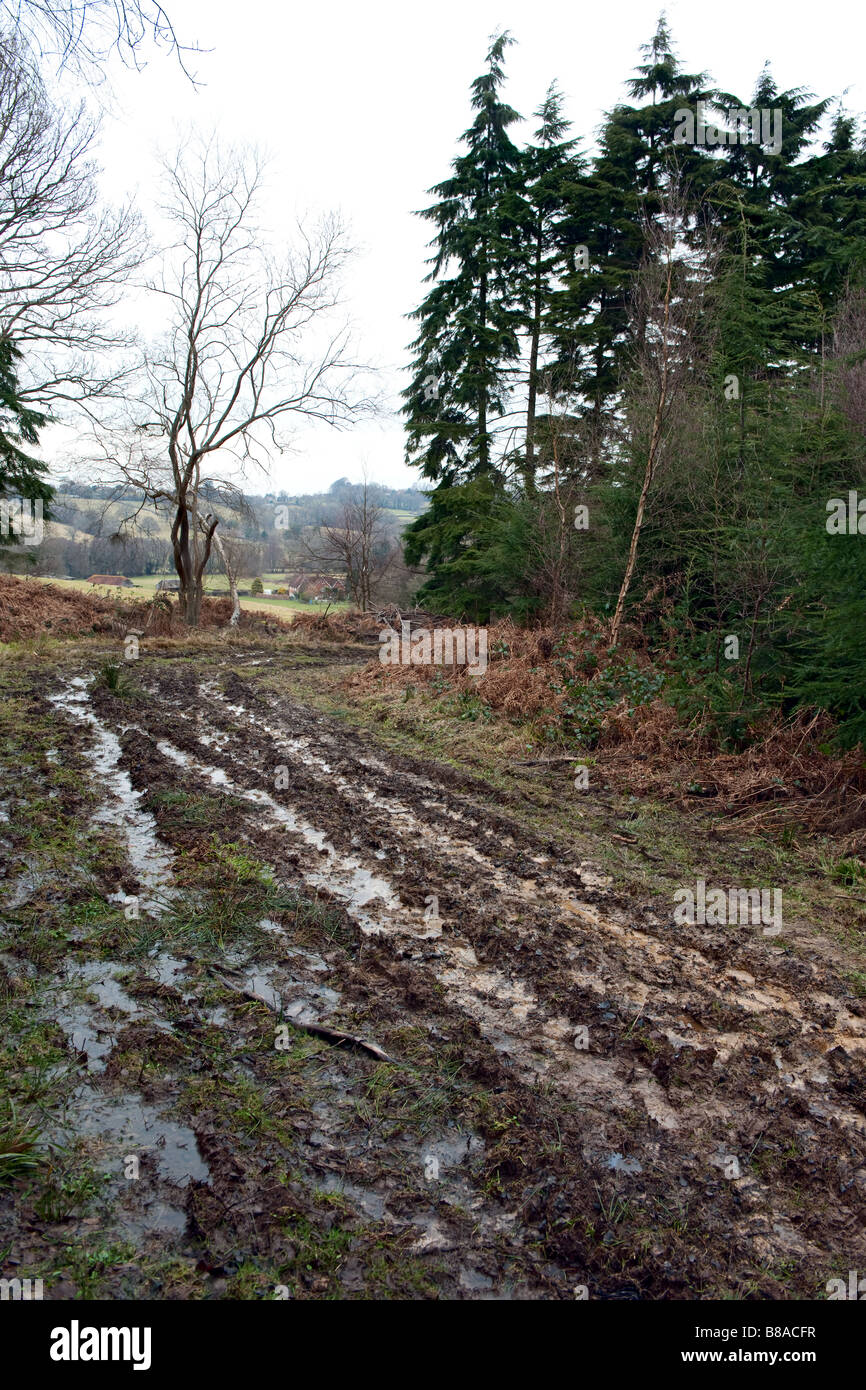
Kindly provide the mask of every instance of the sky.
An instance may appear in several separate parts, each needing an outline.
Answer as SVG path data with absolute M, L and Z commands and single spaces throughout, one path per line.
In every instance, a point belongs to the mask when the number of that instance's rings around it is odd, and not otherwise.
M 365 467 L 371 479 L 401 488 L 418 484 L 418 473 L 405 464 L 399 406 L 413 327 L 405 316 L 422 300 L 429 228 L 412 213 L 430 203 L 426 190 L 447 176 L 461 134 L 470 123 L 469 86 L 482 69 L 491 34 L 507 28 L 518 42 L 508 52 L 505 97 L 528 120 L 511 131 L 517 141 L 528 136 L 537 124 L 530 119 L 552 80 L 559 82 L 573 133 L 590 152 L 604 111 L 626 96 L 624 86 L 657 24 L 659 0 L 614 0 L 590 7 L 536 0 L 531 5 L 473 0 L 437 0 L 437 4 L 341 0 L 301 5 L 270 0 L 163 0 L 180 36 L 208 51 L 190 59 L 199 82 L 193 87 L 172 59 L 153 51 L 143 73 L 112 65 L 100 147 L 102 189 L 110 201 L 133 197 L 147 219 L 156 197 L 156 157 L 189 137 L 190 130 L 217 131 L 223 141 L 253 143 L 270 154 L 265 215 L 275 244 L 290 236 L 295 219 L 340 210 L 357 251 L 345 280 L 345 305 L 362 358 L 377 367 L 384 415 L 339 434 L 322 425 L 297 431 L 291 452 L 271 458 L 271 475 L 249 478 L 250 491 L 323 491 L 339 476 L 359 480 Z M 866 113 L 866 74 L 863 69 L 866 8 L 846 0 L 714 5 L 673 0 L 663 7 L 684 70 L 708 70 L 714 83 L 747 99 L 766 60 L 780 89 L 801 86 L 821 96 L 842 96 L 849 111 Z M 149 327 L 155 311 L 135 307 L 136 320 Z

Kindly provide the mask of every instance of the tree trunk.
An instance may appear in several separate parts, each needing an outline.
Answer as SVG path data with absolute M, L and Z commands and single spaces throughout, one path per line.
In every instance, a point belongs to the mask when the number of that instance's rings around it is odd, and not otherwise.
M 643 522 L 647 498 L 654 472 L 667 396 L 668 358 L 668 334 L 672 273 L 672 264 L 670 256 L 668 260 L 664 308 L 664 328 L 662 344 L 662 368 L 659 395 L 655 411 L 648 455 L 626 569 L 617 603 L 611 630 L 610 648 L 615 648 L 618 641 L 625 603 L 634 571 L 639 538 Z
M 212 536 L 214 546 L 223 564 L 228 579 L 232 611 L 228 624 L 230 628 L 237 626 L 240 615 L 240 606 L 237 585 L 237 577 L 234 566 L 230 564 L 218 532 L 214 530 Z
M 488 404 L 486 383 L 482 383 L 478 392 L 478 429 L 479 471 L 483 473 L 489 469 L 489 442 L 487 432 L 487 421 Z M 483 344 L 485 339 L 487 316 L 487 276 L 485 271 L 481 274 L 479 298 L 479 315 L 480 337 Z M 486 356 L 483 360 L 485 373 L 487 364 Z
M 534 445 L 537 397 L 537 376 L 539 345 L 541 326 L 541 280 L 542 231 L 539 225 L 536 236 L 534 275 L 533 305 L 528 380 L 528 393 L 524 477 L 525 492 L 528 496 L 535 494 L 535 456 Z

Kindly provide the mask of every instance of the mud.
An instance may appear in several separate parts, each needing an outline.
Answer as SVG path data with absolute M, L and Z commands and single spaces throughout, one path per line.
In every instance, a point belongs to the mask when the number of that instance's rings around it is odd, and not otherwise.
M 518 789 L 497 796 L 471 773 L 387 749 L 291 697 L 291 660 L 261 651 L 199 667 L 195 660 L 141 662 L 142 699 L 126 704 L 90 690 L 87 670 L 62 678 L 51 698 L 61 759 L 91 769 L 101 804 L 89 824 L 113 824 L 128 856 L 125 882 L 139 893 L 143 924 L 135 947 L 68 963 L 64 977 L 42 980 L 77 1076 L 56 1135 L 77 1136 L 108 1178 L 100 1220 L 140 1249 L 106 1277 L 109 1296 L 268 1297 L 283 1283 L 294 1297 L 572 1298 L 578 1284 L 599 1298 L 817 1298 L 835 1272 L 866 1265 L 865 1009 L 844 983 L 841 956 L 804 919 L 788 922 L 783 939 L 763 936 L 760 927 L 676 925 L 672 902 L 632 903 L 567 842 L 528 829 Z M 243 920 L 217 911 L 208 935 L 193 931 L 205 892 L 200 872 L 216 842 L 266 867 L 269 906 Z M 306 1023 L 369 1039 L 394 1059 L 394 1066 L 304 1033 Z M 21 1255 L 34 1261 L 53 1236 L 48 1224 L 22 1239 Z M 140 1154 L 140 1178 L 123 1183 L 118 1165 L 126 1152 Z M 153 1265 L 155 1232 L 173 1274 Z M 5 903 L 9 921 L 21 906 L 20 885 Z M 12 930 L 3 947 L 26 964 Z

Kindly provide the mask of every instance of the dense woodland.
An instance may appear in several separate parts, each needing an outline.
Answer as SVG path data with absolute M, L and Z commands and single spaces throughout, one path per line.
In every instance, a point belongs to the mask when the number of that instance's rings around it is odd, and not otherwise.
M 663 17 L 620 101 L 606 115 L 598 135 L 570 130 L 556 84 L 539 104 L 528 144 L 516 138 L 520 117 L 505 98 L 509 35 L 498 35 L 471 90 L 472 118 L 450 170 L 421 214 L 433 231 L 426 294 L 414 312 L 412 382 L 404 394 L 409 456 L 428 483 L 431 506 L 407 530 L 407 559 L 429 568 L 421 599 L 431 607 L 482 622 L 501 615 L 559 625 L 582 617 L 604 622 L 605 642 L 624 646 L 638 632 L 660 670 L 715 710 L 721 734 L 737 742 L 760 715 L 812 705 L 831 710 L 847 743 L 866 734 L 866 665 L 861 642 L 866 543 L 857 533 L 856 491 L 866 491 L 864 440 L 866 417 L 866 145 L 861 124 L 835 97 L 777 88 L 768 64 L 748 96 L 722 91 L 707 72 L 684 72 Z M 781 116 L 781 139 L 759 139 L 730 119 L 735 107 Z M 683 141 L 684 108 L 708 121 L 704 143 Z M 840 520 L 850 503 L 854 534 Z

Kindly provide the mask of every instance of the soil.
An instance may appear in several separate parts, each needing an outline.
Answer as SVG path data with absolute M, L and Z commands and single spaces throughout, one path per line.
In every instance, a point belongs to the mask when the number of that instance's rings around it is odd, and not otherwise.
M 5 1273 L 44 1275 L 48 1298 L 305 1298 L 778 1299 L 823 1297 L 827 1279 L 866 1266 L 866 1007 L 851 985 L 852 950 L 795 897 L 780 937 L 752 925 L 679 924 L 671 894 L 617 884 L 544 807 L 567 794 L 568 769 L 544 773 L 546 793 L 537 797 L 538 769 L 505 764 L 495 791 L 483 771 L 386 736 L 373 719 L 326 708 L 313 695 L 366 662 L 370 648 L 250 638 L 154 647 L 123 671 L 120 691 L 93 682 L 105 655 L 95 642 L 70 647 L 62 660 L 20 662 L 3 674 L 24 777 L 5 781 L 0 829 L 7 860 L 0 919 L 0 1009 L 19 1068 L 14 1114 L 29 1119 L 38 1166 L 0 1187 L 0 1239 Z M 635 838 L 618 815 L 608 835 Z

